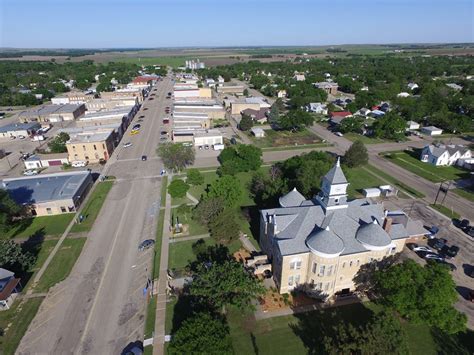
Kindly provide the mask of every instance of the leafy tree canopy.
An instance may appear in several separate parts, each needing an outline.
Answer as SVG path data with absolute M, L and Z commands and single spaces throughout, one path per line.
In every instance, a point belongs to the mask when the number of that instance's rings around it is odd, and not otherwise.
M 192 185 L 200 185 L 204 183 L 204 177 L 201 172 L 197 169 L 189 169 L 187 172 L 186 182 Z
M 243 192 L 240 185 L 239 181 L 236 177 L 229 175 L 225 175 L 214 181 L 210 184 L 207 197 L 210 198 L 220 198 L 224 201 L 227 206 L 235 206 L 240 200 L 242 196 Z
M 174 179 L 170 184 L 168 187 L 168 193 L 174 198 L 181 198 L 185 196 L 190 187 L 190 185 L 189 185 L 181 179 Z
M 189 165 L 193 165 L 195 158 L 195 152 L 193 147 L 185 146 L 181 144 L 166 143 L 160 145 L 158 149 L 158 155 L 161 157 L 166 168 L 174 172 L 180 171 Z
M 356 167 L 367 164 L 369 158 L 367 149 L 361 140 L 356 140 L 350 147 L 346 152 L 343 158 L 343 163 L 349 167 Z

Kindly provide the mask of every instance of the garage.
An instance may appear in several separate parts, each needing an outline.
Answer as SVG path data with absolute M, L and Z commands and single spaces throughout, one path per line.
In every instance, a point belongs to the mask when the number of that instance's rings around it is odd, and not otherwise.
M 48 160 L 48 165 L 51 166 L 59 166 L 63 164 L 61 160 L 50 160 L 49 162 Z

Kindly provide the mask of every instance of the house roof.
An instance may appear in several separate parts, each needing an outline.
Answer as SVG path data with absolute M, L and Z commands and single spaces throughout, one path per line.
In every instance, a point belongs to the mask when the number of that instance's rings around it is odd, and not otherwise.
M 443 130 L 434 126 L 426 126 L 421 128 L 423 129 L 421 130 L 432 131 L 430 132 L 435 131 L 441 131 Z
M 11 278 L 8 282 L 3 288 L 0 292 L 0 301 L 4 301 L 9 298 L 11 294 L 17 285 L 19 284 L 20 280 L 19 278 Z
M 261 108 L 260 110 L 246 109 L 241 112 L 241 114 L 244 114 L 252 117 L 252 118 L 256 120 L 260 120 L 265 118 L 268 116 L 266 116 L 269 111 L 268 108 Z
M 333 166 L 325 176 L 324 179 L 328 180 L 331 184 L 346 184 L 348 183 L 346 178 L 340 166 L 340 158 L 338 157 L 336 164 Z
M 1 280 L 15 276 L 13 272 L 3 268 L 0 268 L 0 280 Z
M 11 197 L 19 204 L 26 204 L 68 199 L 72 198 L 82 186 L 86 180 L 90 177 L 90 172 L 86 171 L 73 172 L 49 174 L 26 177 L 4 179 L 2 182 L 3 188 L 7 189 Z
M 385 247 L 391 244 L 391 238 L 387 233 L 378 223 L 376 219 L 371 223 L 361 225 L 357 231 L 356 236 L 355 236 L 358 241 L 368 246 L 379 247 Z
M 336 254 L 340 254 L 344 249 L 344 242 L 336 234 L 332 232 L 328 225 L 325 229 L 318 227 L 311 233 L 306 241 L 306 243 L 310 250 L 322 253 L 331 255 Z
M 344 117 L 351 116 L 352 114 L 351 112 L 347 111 L 340 111 L 336 112 L 331 112 L 331 117 Z
M 39 123 L 35 122 L 31 122 L 27 123 L 13 123 L 0 127 L 0 133 L 5 133 L 11 131 L 20 131 L 27 130 L 38 129 L 42 126 Z
M 279 203 L 281 207 L 293 207 L 300 206 L 302 202 L 306 200 L 304 196 L 300 193 L 298 192 L 296 188 L 295 188 L 289 192 L 285 195 L 279 198 Z

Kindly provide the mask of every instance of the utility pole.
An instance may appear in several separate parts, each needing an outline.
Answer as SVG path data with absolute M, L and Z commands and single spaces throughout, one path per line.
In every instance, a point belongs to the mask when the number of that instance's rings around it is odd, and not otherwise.
M 437 193 L 435 198 L 434 205 L 436 205 L 440 192 L 443 192 L 444 194 L 443 200 L 442 200 L 441 204 L 443 203 L 449 190 L 451 183 L 450 181 L 442 181 L 440 185 Z M 444 185 L 447 184 L 447 186 Z

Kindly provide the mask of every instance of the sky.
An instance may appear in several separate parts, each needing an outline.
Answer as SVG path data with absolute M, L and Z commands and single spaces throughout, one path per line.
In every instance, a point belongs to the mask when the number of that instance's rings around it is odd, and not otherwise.
M 355 44 L 474 42 L 474 0 L 258 0 L 0 0 L 0 47 L 31 48 L 134 48 L 189 47 L 319 45 Z

